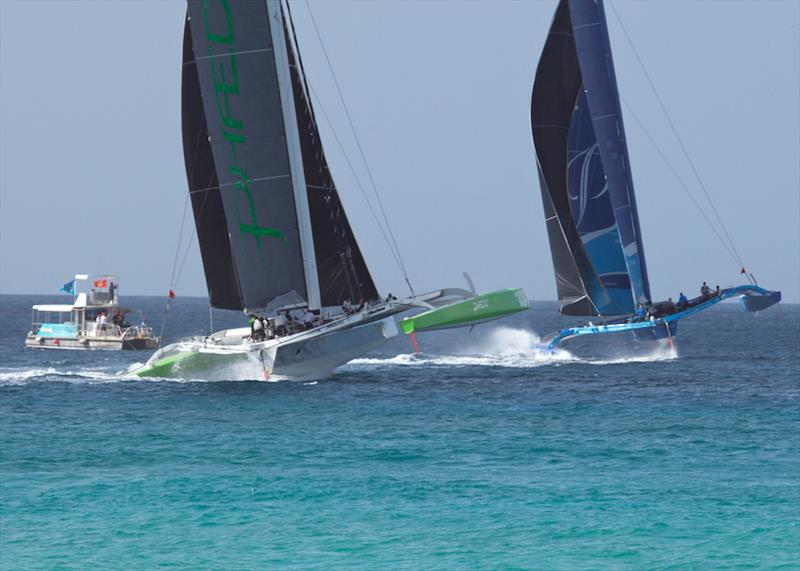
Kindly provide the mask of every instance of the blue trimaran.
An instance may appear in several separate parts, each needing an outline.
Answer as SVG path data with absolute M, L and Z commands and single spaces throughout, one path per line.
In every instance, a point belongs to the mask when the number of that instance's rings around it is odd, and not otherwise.
M 602 0 L 560 0 L 537 69 L 532 93 L 531 122 L 546 222 L 554 266 L 561 313 L 573 316 L 591 316 L 601 323 L 563 329 L 546 337 L 544 342 L 550 350 L 568 339 L 581 336 L 625 332 L 632 332 L 638 339 L 667 339 L 671 345 L 679 320 L 705 310 L 726 299 L 738 296 L 745 311 L 761 311 L 781 300 L 781 292 L 765 290 L 742 268 L 751 283 L 707 294 L 676 307 L 671 304 L 652 303 L 607 25 Z M 635 315 L 643 307 L 649 308 L 645 317 Z M 737 252 L 731 243 L 728 250 Z

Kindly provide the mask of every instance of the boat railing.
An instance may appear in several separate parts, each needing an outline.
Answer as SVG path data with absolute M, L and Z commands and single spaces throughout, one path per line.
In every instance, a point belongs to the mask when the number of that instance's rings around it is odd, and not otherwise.
M 147 326 L 131 326 L 121 330 L 121 336 L 122 340 L 141 339 L 149 339 L 154 338 L 153 328 Z
M 297 339 L 301 339 L 305 337 L 318 335 L 318 334 L 339 328 L 344 324 L 358 325 L 370 322 L 381 314 L 393 315 L 398 311 L 392 311 L 395 306 L 390 303 L 380 302 L 376 304 L 364 307 L 361 311 L 356 311 L 352 313 L 337 315 L 331 319 L 331 320 L 308 329 L 297 331 L 293 334 Z
M 144 332 L 148 332 L 152 335 L 152 329 L 148 327 L 144 328 L 136 326 L 132 326 L 122 327 L 112 323 L 107 323 L 104 330 L 100 325 L 95 324 L 95 327 L 85 332 L 87 336 L 96 338 L 107 337 L 118 337 L 125 339 L 142 338 Z
M 328 315 L 324 321 L 317 321 L 310 327 L 300 321 L 292 321 L 292 327 L 288 328 L 288 332 L 265 339 L 261 341 L 270 341 L 274 339 L 290 337 L 297 340 L 319 335 L 338 329 L 345 325 L 353 326 L 368 323 L 382 314 L 388 316 L 398 313 L 396 304 L 381 302 L 373 306 L 365 306 L 361 311 L 344 314 L 338 314 Z M 219 332 L 207 336 L 191 336 L 180 339 L 177 344 L 193 345 L 200 344 L 204 346 L 237 346 L 251 337 L 249 327 L 243 327 Z
M 86 331 L 86 336 L 95 338 L 110 337 L 122 337 L 123 333 L 122 329 L 119 326 L 109 323 L 105 325 L 105 329 L 100 325 L 95 324 L 95 327 Z

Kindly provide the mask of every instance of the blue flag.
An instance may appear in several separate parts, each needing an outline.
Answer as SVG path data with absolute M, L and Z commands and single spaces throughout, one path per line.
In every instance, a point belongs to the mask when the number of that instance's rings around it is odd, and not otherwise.
M 62 286 L 59 291 L 61 291 L 69 294 L 74 295 L 75 291 L 74 290 L 75 280 L 73 279 Z

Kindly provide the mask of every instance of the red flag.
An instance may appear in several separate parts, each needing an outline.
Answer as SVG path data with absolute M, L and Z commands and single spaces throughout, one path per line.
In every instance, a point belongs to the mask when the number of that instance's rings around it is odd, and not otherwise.
M 171 289 L 170 289 L 168 293 L 169 300 L 170 299 L 174 299 L 176 296 L 175 292 Z
M 106 288 L 107 286 L 107 280 L 105 279 L 97 279 L 99 280 L 94 280 L 93 284 L 95 288 Z

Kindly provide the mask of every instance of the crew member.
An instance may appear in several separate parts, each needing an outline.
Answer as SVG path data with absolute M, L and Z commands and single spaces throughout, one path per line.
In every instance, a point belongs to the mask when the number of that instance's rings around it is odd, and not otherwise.
M 116 310 L 112 318 L 112 322 L 115 326 L 121 330 L 123 327 L 124 321 L 124 317 L 121 311 L 120 310 Z
M 264 340 L 265 337 L 264 332 L 264 324 L 261 318 L 256 317 L 253 322 L 252 326 L 252 334 L 251 336 L 253 340 L 258 341 Z
M 265 334 L 265 338 L 269 340 L 276 337 L 275 329 L 273 327 L 273 322 L 267 319 L 265 322 L 265 328 L 264 332 Z
M 678 304 L 678 309 L 685 309 L 688 305 L 688 300 L 684 294 L 685 293 L 681 292 L 679 297 Z
M 303 317 L 304 328 L 311 329 L 313 326 L 315 318 L 314 313 L 309 309 L 307 309 Z

